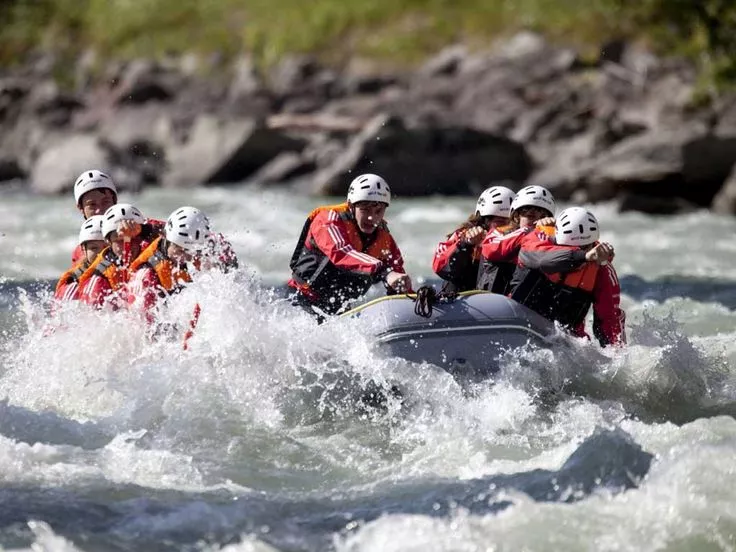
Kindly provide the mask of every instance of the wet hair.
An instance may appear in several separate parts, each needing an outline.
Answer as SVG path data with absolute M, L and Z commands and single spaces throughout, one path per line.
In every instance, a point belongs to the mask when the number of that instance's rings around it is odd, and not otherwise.
M 479 226 L 482 222 L 481 219 L 485 218 L 475 214 L 473 214 L 468 217 L 468 219 L 464 222 L 457 228 L 454 231 L 447 234 L 447 238 L 450 238 L 454 233 L 462 230 L 466 230 L 475 226 Z
M 455 232 L 472 228 L 476 226 L 480 226 L 486 230 L 490 229 L 491 220 L 494 218 L 492 215 L 485 216 L 479 215 L 477 211 L 475 213 L 471 214 L 465 222 L 459 227 L 455 231 Z M 454 232 L 447 235 L 448 239 Z M 511 219 L 509 219 L 509 223 L 512 223 Z

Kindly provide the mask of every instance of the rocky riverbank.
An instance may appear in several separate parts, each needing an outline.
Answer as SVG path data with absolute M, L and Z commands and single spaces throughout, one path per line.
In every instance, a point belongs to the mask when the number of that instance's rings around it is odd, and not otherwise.
M 20 182 L 34 193 L 60 193 L 69 189 L 76 174 L 89 167 L 107 169 L 122 188 L 137 189 L 146 186 L 184 187 L 252 181 L 263 185 L 286 186 L 305 194 L 342 194 L 352 174 L 369 170 L 387 176 L 396 195 L 475 194 L 493 182 L 537 183 L 551 187 L 558 197 L 582 201 L 619 200 L 621 208 L 666 213 L 706 206 L 720 212 L 736 213 L 736 95 L 722 97 L 702 108 L 693 104 L 696 70 L 683 61 L 662 59 L 623 44 L 606 45 L 598 61 L 582 61 L 574 50 L 550 45 L 536 35 L 524 33 L 485 53 L 469 52 L 461 46 L 449 47 L 414 71 L 378 71 L 371 63 L 357 60 L 341 70 L 322 66 L 312 57 L 288 57 L 264 75 L 244 56 L 228 67 L 213 68 L 192 55 L 168 62 L 144 60 L 109 65 L 102 76 L 92 77 L 88 58 L 80 60 L 73 75 L 66 76 L 75 83 L 63 89 L 57 84 L 52 60 L 42 59 L 0 77 L 0 183 Z

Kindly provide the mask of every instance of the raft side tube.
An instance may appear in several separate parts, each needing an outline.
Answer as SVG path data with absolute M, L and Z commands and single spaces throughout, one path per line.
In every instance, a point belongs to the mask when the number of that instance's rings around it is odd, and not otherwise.
M 484 379 L 498 371 L 498 361 L 500 354 L 507 350 L 531 344 L 549 348 L 556 329 L 553 323 L 507 297 L 483 291 L 463 292 L 453 301 L 434 304 L 430 317 L 424 317 L 415 313 L 415 294 L 396 295 L 374 299 L 341 315 L 360 320 L 367 332 L 375 337 L 377 345 L 389 354 L 414 362 L 426 362 L 443 368 L 457 377 L 476 379 Z

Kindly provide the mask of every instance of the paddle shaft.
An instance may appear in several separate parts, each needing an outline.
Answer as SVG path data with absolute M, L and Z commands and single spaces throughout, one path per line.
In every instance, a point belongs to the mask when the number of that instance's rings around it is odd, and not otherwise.
M 192 336 L 195 329 L 198 323 L 199 318 L 201 311 L 200 303 L 196 303 L 193 312 L 192 317 L 189 323 L 189 328 L 185 334 L 183 344 L 183 349 L 188 351 L 188 341 Z
M 129 266 L 132 260 L 131 258 L 132 254 L 131 245 L 131 239 L 128 235 L 123 238 L 124 243 L 123 246 L 123 263 L 125 267 Z

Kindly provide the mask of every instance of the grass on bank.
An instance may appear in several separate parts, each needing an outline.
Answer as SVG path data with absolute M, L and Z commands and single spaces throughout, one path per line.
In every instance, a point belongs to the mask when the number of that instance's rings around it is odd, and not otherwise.
M 329 62 L 340 63 L 355 54 L 400 65 L 415 62 L 447 44 L 460 41 L 480 46 L 521 29 L 535 30 L 589 52 L 596 51 L 604 41 L 616 37 L 635 37 L 670 51 L 689 53 L 696 59 L 708 54 L 711 64 L 728 77 L 728 69 L 736 66 L 736 1 L 730 0 L 0 0 L 0 64 L 6 65 L 23 60 L 30 51 L 54 50 L 61 58 L 71 60 L 90 48 L 101 58 L 151 57 L 188 52 L 215 53 L 226 58 L 247 50 L 263 65 L 270 65 L 287 53 L 316 53 Z

